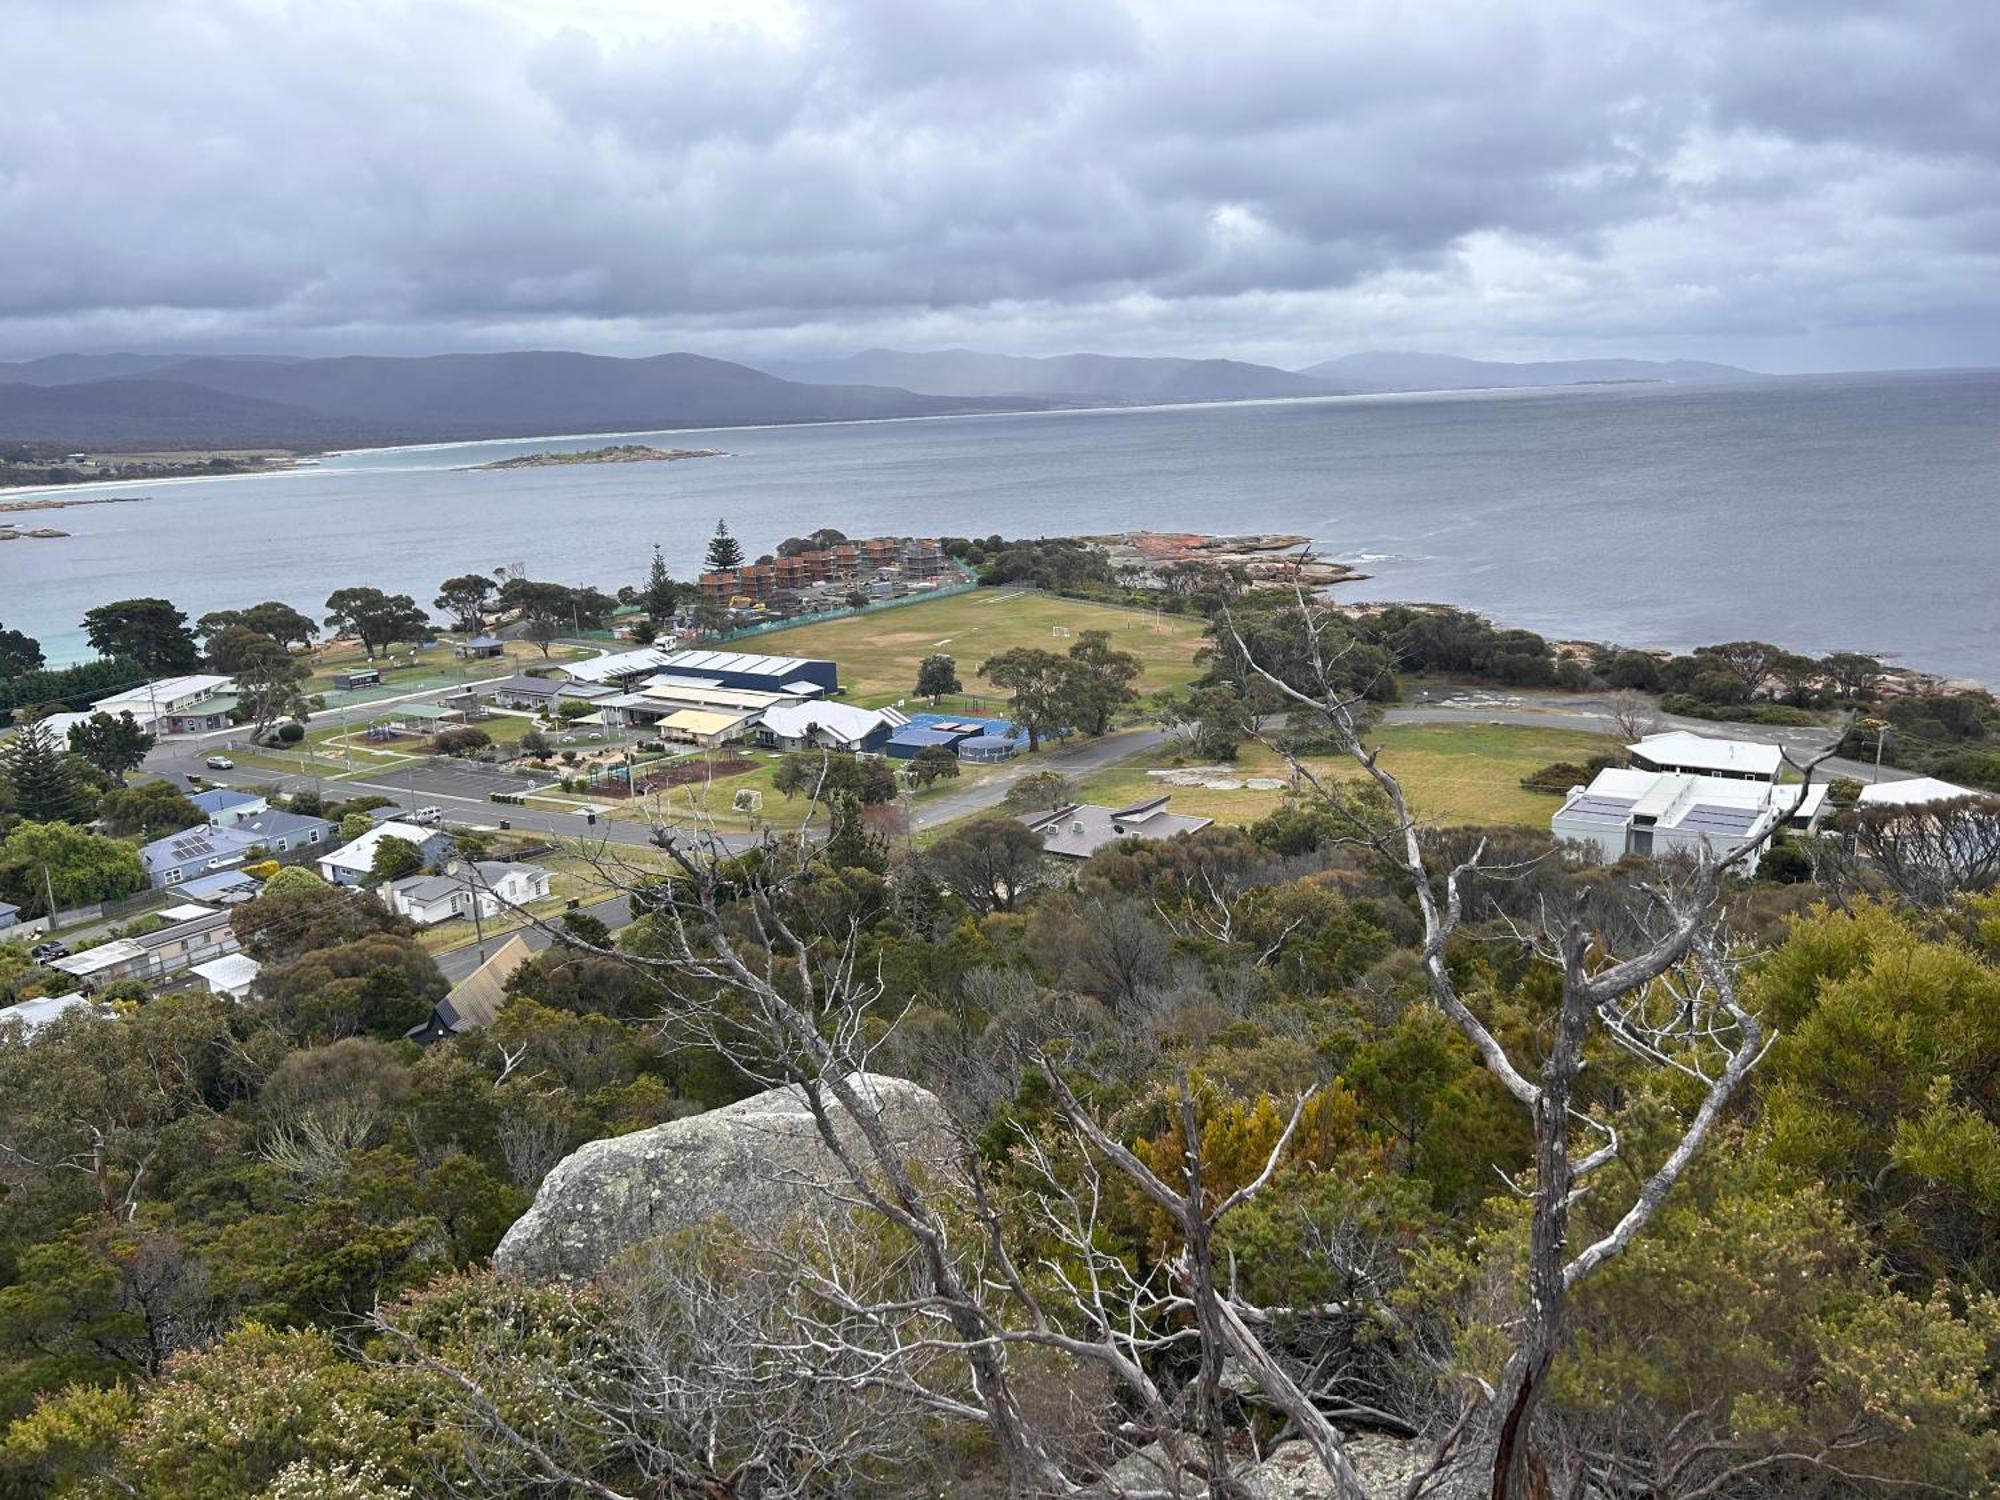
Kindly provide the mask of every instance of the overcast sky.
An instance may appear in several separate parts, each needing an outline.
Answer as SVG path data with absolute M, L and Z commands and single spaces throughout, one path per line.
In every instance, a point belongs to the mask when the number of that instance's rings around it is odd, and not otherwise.
M 2000 364 L 2000 4 L 1993 0 L 1514 0 L 805 0 L 793 5 L 636 0 L 307 0 L 7 0 L 0 18 L 0 355 L 79 349 L 412 352 L 523 346 L 755 356 L 835 354 L 870 345 L 1225 355 L 1297 365 L 1361 348 L 1422 349 L 1511 359 L 1606 354 L 1720 359 L 1772 370 Z

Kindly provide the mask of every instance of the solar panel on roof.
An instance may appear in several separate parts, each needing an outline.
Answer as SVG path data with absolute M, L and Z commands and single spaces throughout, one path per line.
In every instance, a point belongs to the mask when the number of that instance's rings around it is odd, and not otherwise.
M 1730 807 L 1708 804 L 1699 804 L 1689 809 L 1677 826 L 1680 830 L 1708 834 L 1744 834 L 1754 828 L 1761 815 L 1760 810 L 1754 808 Z

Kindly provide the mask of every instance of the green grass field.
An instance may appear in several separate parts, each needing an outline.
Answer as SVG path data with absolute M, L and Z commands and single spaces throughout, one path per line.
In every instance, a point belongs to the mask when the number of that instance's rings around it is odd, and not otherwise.
M 1544 828 L 1560 802 L 1556 797 L 1524 790 L 1518 782 L 1530 773 L 1559 760 L 1581 761 L 1606 749 L 1611 741 L 1600 735 L 1534 727 L 1471 725 L 1391 725 L 1375 731 L 1369 741 L 1381 748 L 1381 764 L 1401 779 L 1418 815 L 1442 824 L 1515 825 Z M 1119 806 L 1168 791 L 1174 810 L 1238 825 L 1254 822 L 1281 804 L 1285 790 L 1178 786 L 1147 772 L 1173 768 L 1176 754 L 1170 748 L 1083 779 L 1079 788 L 1084 801 Z M 1215 779 L 1290 779 L 1283 759 L 1259 744 L 1245 744 L 1238 759 Z M 1314 770 L 1343 778 L 1361 775 L 1359 768 L 1338 759 L 1313 759 Z
M 1164 616 L 1038 593 L 981 589 L 970 593 L 771 632 L 734 644 L 743 651 L 835 659 L 849 701 L 875 707 L 910 696 L 921 659 L 938 651 L 954 656 L 967 694 L 946 704 L 966 712 L 974 709 L 973 699 L 986 698 L 988 707 L 998 709 L 1006 696 L 973 674 L 980 663 L 1004 650 L 1024 646 L 1063 652 L 1084 629 L 1107 629 L 1116 648 L 1138 655 L 1146 668 L 1138 686 L 1143 693 L 1184 683 L 1195 677 L 1194 656 L 1203 644 L 1199 619 Z M 1059 628 L 1070 631 L 1068 639 L 1055 633 Z

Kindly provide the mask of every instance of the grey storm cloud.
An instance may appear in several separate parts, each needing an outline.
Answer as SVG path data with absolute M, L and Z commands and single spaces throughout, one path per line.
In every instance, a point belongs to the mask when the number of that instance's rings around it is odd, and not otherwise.
M 0 347 L 23 355 L 72 346 L 418 350 L 527 344 L 833 353 L 861 342 L 975 342 L 1032 353 L 1079 347 L 1310 359 L 1361 345 L 1424 345 L 1482 354 L 1695 353 L 1771 365 L 1993 362 L 2000 320 L 2000 8 L 1954 0 L 1705 0 L 1377 3 L 1294 0 L 797 0 L 797 4 L 372 0 L 12 0 L 5 21 L 11 96 L 0 116 Z

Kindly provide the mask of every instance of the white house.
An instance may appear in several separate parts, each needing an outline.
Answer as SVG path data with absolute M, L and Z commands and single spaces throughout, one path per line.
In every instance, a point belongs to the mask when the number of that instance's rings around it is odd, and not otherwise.
M 319 858 L 318 869 L 322 877 L 331 883 L 343 885 L 360 885 L 365 883 L 372 869 L 377 848 L 384 838 L 398 838 L 415 845 L 427 867 L 439 867 L 449 855 L 451 840 L 445 831 L 391 819 L 379 824 L 350 843 Z
M 834 701 L 776 704 L 763 712 L 759 727 L 759 742 L 785 751 L 818 748 L 848 751 L 878 750 L 895 730 L 911 723 L 907 716 L 892 708 L 869 709 Z
M 1602 770 L 1587 787 L 1573 787 L 1550 823 L 1555 837 L 1587 848 L 1596 859 L 1610 863 L 1630 853 L 1655 857 L 1694 852 L 1705 846 L 1720 858 L 1759 838 L 1778 819 L 1797 829 L 1810 829 L 1824 807 L 1827 785 L 1781 785 L 1740 776 L 1704 776 L 1624 768 Z
M 482 919 L 497 917 L 504 911 L 549 898 L 550 878 L 548 870 L 531 864 L 497 861 L 483 861 L 450 867 L 442 874 L 412 876 L 386 884 L 378 893 L 389 907 L 423 927 L 476 914 Z
M 1625 747 L 1633 768 L 1648 771 L 1675 772 L 1690 776 L 1748 780 L 1775 783 L 1783 763 L 1782 749 L 1774 744 L 1707 736 L 1678 730 L 1651 735 Z

